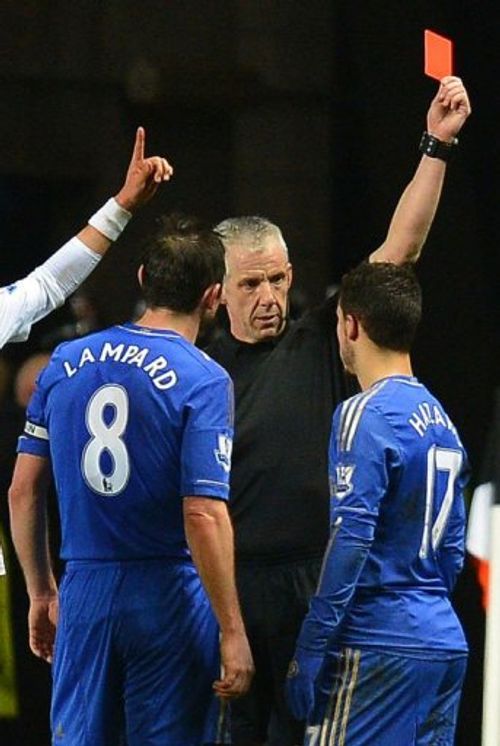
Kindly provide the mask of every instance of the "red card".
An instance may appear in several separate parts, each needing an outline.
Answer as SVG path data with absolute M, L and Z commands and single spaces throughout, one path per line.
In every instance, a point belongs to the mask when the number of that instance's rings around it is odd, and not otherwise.
M 442 78 L 453 74 L 453 42 L 449 39 L 429 30 L 424 30 L 425 61 L 424 70 L 426 75 L 441 80 Z

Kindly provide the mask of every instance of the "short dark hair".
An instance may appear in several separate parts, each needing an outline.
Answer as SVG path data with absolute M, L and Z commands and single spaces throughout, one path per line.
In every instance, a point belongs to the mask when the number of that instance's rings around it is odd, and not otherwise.
M 162 307 L 181 313 L 192 313 L 199 304 L 204 293 L 211 285 L 222 283 L 225 269 L 223 244 L 218 235 L 195 218 L 177 213 L 159 219 L 158 231 L 148 243 L 143 255 L 142 263 L 144 267 L 142 291 L 147 307 Z
M 409 352 L 421 317 L 422 307 L 421 289 L 412 266 L 408 264 L 400 266 L 387 262 L 371 262 L 365 261 L 342 277 L 339 298 L 339 304 L 344 315 L 352 315 L 359 320 L 371 341 L 379 347 L 402 352 Z

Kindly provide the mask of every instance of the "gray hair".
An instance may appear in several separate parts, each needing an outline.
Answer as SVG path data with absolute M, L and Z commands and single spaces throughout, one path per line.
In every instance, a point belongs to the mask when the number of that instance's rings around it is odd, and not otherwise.
M 271 236 L 275 237 L 283 248 L 286 260 L 288 261 L 288 248 L 279 227 L 266 218 L 259 216 L 243 216 L 241 217 L 229 218 L 216 225 L 214 229 L 222 241 L 226 250 L 231 247 L 238 246 L 250 252 L 256 252 L 264 250 L 265 239 Z

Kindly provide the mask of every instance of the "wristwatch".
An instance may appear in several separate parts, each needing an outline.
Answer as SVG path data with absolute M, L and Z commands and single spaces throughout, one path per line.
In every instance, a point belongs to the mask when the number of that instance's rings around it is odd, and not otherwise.
M 430 157 L 440 159 L 447 162 L 453 157 L 458 145 L 458 138 L 453 138 L 452 142 L 445 142 L 430 134 L 426 131 L 423 132 L 419 147 L 420 152 Z

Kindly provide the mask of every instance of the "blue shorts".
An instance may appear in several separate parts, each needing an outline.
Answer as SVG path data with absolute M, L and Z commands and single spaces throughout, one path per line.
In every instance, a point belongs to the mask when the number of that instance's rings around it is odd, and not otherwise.
M 425 660 L 366 650 L 344 648 L 338 651 L 328 653 L 317 680 L 314 709 L 306 730 L 305 746 L 317 746 L 323 743 L 334 746 L 453 746 L 460 696 L 466 668 L 466 657 L 462 655 L 445 660 Z
M 218 627 L 195 568 L 191 564 L 163 561 L 114 563 L 69 562 L 60 588 L 60 614 L 54 655 L 51 723 L 54 746 L 199 746 L 206 741 L 204 734 L 211 730 L 209 741 L 214 741 L 215 724 L 208 722 L 209 717 L 218 718 L 211 686 L 219 674 Z

